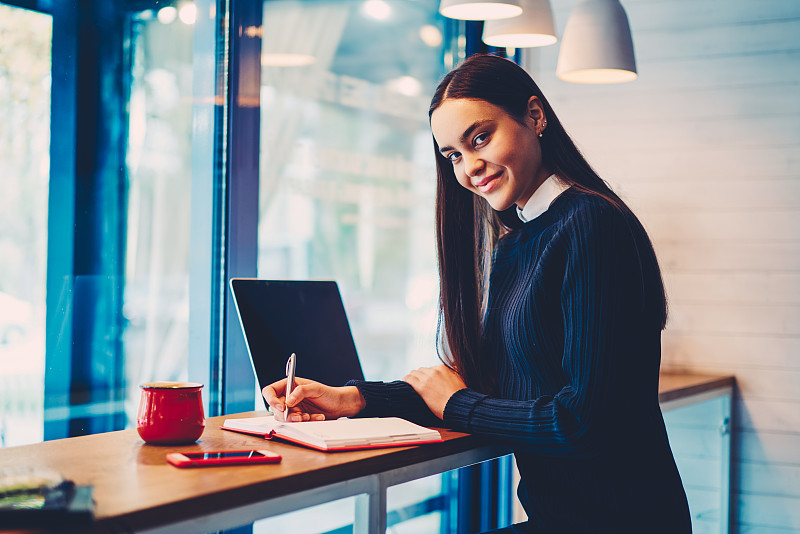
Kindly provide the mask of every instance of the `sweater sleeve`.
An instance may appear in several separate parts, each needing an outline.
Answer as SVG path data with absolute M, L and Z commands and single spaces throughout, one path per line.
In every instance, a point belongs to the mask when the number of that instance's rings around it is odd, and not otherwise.
M 613 435 L 607 424 L 612 418 L 615 389 L 621 382 L 617 373 L 625 371 L 618 353 L 628 351 L 629 336 L 635 329 L 636 304 L 641 302 L 642 281 L 637 262 L 637 246 L 628 223 L 621 212 L 609 206 L 591 205 L 572 214 L 561 233 L 566 257 L 564 277 L 560 292 L 561 312 L 563 316 L 564 340 L 560 369 L 565 382 L 560 391 L 529 400 L 512 400 L 495 398 L 467 389 L 455 393 L 447 403 L 444 413 L 444 424 L 456 430 L 493 437 L 520 449 L 555 457 L 590 457 L 601 451 L 602 441 Z M 534 324 L 530 316 L 523 324 Z M 535 308 L 524 313 L 537 313 Z
M 345 385 L 350 386 L 356 386 L 366 401 L 366 407 L 355 417 L 399 417 L 423 426 L 434 427 L 443 427 L 443 421 L 433 414 L 419 394 L 407 383 L 403 381 L 385 382 L 379 382 L 352 380 Z

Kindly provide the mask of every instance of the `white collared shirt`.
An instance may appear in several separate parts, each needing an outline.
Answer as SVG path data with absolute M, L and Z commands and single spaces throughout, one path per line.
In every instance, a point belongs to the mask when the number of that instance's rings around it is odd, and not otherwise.
M 517 213 L 519 217 L 523 222 L 527 222 L 543 214 L 549 207 L 551 203 L 567 189 L 569 185 L 562 182 L 553 174 L 548 177 L 534 192 L 521 210 L 517 205 Z

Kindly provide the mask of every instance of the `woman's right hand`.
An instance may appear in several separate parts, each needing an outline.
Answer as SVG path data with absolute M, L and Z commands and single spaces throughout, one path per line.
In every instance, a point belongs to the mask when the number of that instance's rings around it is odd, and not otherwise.
M 294 422 L 314 420 L 335 419 L 341 417 L 349 417 L 358 414 L 364 407 L 366 402 L 356 386 L 331 387 L 308 379 L 296 377 L 294 387 L 288 399 L 285 398 L 286 378 L 263 388 L 262 394 L 275 415 L 276 420 L 284 421 L 284 406 L 288 404 L 289 410 L 288 421 Z

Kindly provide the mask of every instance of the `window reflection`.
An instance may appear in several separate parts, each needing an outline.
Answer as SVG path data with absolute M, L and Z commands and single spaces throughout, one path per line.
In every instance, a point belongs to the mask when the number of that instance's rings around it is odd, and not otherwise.
M 443 23 L 436 13 L 439 2 L 373 1 L 311 2 L 265 1 L 262 34 L 261 138 L 258 277 L 280 279 L 335 279 L 339 284 L 365 375 L 370 380 L 393 380 L 401 377 L 411 368 L 435 363 L 436 304 L 438 295 L 434 234 L 435 169 L 427 112 L 430 96 L 443 73 Z M 390 510 L 398 532 L 436 532 L 441 526 L 441 475 L 392 488 Z M 322 519 L 337 512 L 335 503 L 311 509 L 304 517 L 310 532 L 327 532 L 332 527 Z M 276 529 L 278 519 L 258 522 L 253 531 L 264 532 Z M 423 511 L 419 503 L 440 503 Z
M 366 2 L 299 2 L 268 1 L 264 3 L 261 110 L 262 114 L 258 273 L 263 278 L 330 278 L 339 282 L 365 373 L 369 379 L 396 379 L 412 367 L 435 363 L 435 313 L 437 293 L 433 215 L 435 175 L 427 113 L 429 97 L 442 73 L 442 22 L 437 18 L 435 2 L 379 1 Z M 312 56 L 314 62 L 290 67 L 276 65 L 272 54 Z
M 126 411 L 129 425 L 134 423 L 140 394 L 137 385 L 150 380 L 188 380 L 189 261 L 192 117 L 193 49 L 193 14 L 184 12 L 185 4 L 179 9 L 168 5 L 158 11 L 146 10 L 133 16 L 131 45 L 132 55 L 129 118 L 129 137 L 127 153 L 128 191 L 124 309 L 126 326 L 123 337 L 127 400 Z
M 0 117 L 4 117 L 0 124 L 0 181 L 2 193 L 0 197 L 0 446 L 12 446 L 41 441 L 43 436 L 43 400 L 45 341 L 45 303 L 49 176 L 51 43 L 52 39 L 52 18 L 47 15 L 0 4 Z

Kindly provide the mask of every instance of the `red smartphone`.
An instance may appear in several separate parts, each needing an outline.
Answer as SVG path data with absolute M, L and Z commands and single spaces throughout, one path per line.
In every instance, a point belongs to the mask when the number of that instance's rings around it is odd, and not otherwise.
M 177 467 L 194 467 L 237 465 L 257 464 L 276 463 L 280 462 L 282 458 L 279 454 L 266 450 L 230 450 L 228 451 L 214 451 L 180 452 L 168 453 L 166 456 L 167 461 Z

